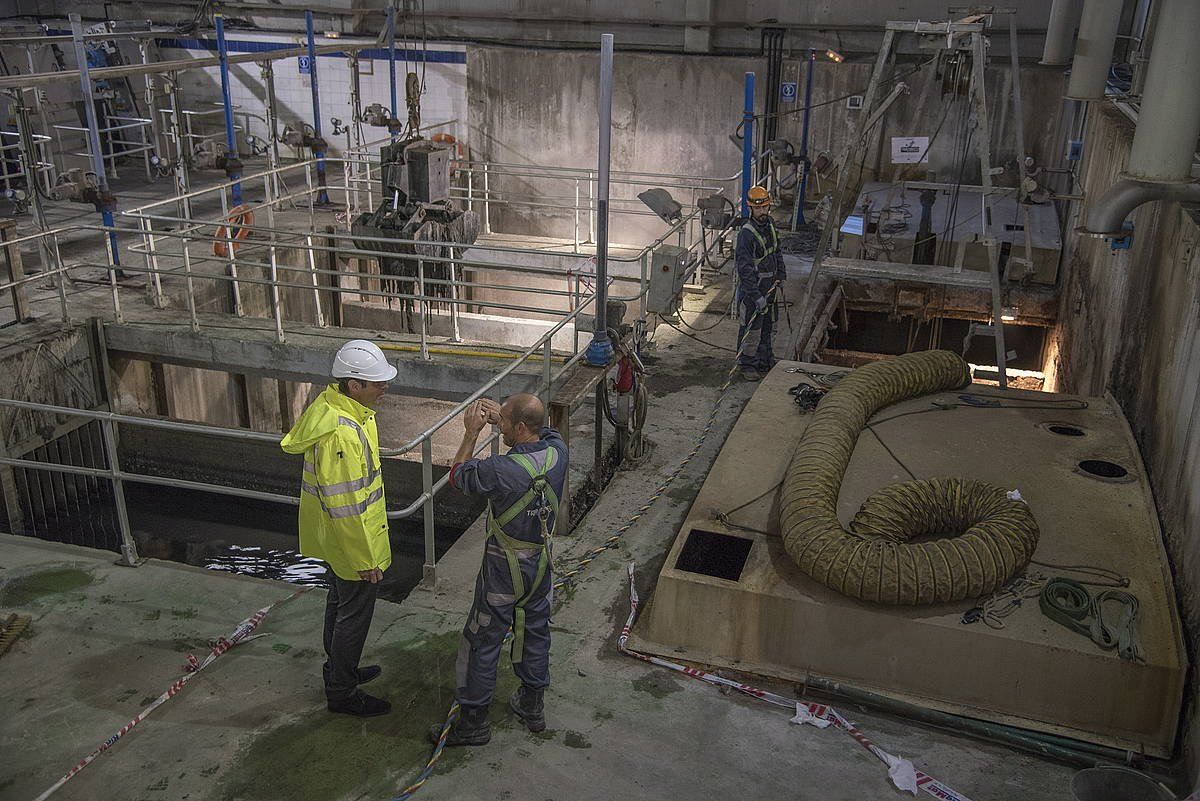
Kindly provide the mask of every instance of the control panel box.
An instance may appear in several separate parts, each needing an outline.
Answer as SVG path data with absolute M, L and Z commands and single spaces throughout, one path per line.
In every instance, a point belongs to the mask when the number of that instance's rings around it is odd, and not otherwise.
M 685 282 L 688 276 L 688 250 L 677 246 L 664 244 L 652 251 L 647 299 L 647 312 L 663 315 L 672 315 L 678 307 Z

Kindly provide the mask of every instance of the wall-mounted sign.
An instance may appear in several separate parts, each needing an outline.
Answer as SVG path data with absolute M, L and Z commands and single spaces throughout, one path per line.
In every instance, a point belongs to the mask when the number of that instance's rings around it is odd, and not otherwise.
M 798 84 L 793 82 L 780 83 L 780 101 L 786 103 L 792 103 L 796 102 L 798 94 Z
M 928 152 L 930 141 L 930 137 L 891 137 L 891 160 L 894 164 L 928 163 Z
M 305 55 L 300 55 L 298 59 L 299 74 L 304 75 L 311 75 L 311 61 L 309 56 Z

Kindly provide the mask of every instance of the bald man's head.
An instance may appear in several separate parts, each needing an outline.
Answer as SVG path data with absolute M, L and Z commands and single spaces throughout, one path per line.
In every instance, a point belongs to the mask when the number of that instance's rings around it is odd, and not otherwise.
M 501 419 L 500 426 L 506 445 L 510 447 L 514 445 L 539 440 L 540 430 L 545 421 L 545 406 L 537 396 L 529 394 L 517 394 L 507 398 L 501 408 Z

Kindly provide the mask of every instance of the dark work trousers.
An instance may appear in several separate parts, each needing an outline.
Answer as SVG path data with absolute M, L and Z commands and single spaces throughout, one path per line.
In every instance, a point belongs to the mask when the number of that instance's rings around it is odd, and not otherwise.
M 329 701 L 345 701 L 357 693 L 359 663 L 371 623 L 379 585 L 364 581 L 348 581 L 340 578 L 329 571 L 330 583 L 325 613 L 324 648 L 328 660 L 322 665 L 326 696 Z
M 491 704 L 497 678 L 497 670 L 504 638 L 512 624 L 516 599 L 508 560 L 494 538 L 488 537 L 483 563 L 477 577 L 473 604 L 464 628 L 456 665 L 456 699 L 462 707 L 482 707 Z M 525 604 L 525 624 L 523 652 L 513 665 L 514 671 L 523 684 L 532 689 L 543 689 L 549 685 L 550 617 L 553 594 L 551 571 L 548 566 L 542 580 Z M 540 548 L 517 551 L 524 587 L 527 592 L 536 576 Z
M 756 310 L 755 303 L 739 292 L 741 315 L 738 334 L 738 341 L 740 345 L 738 357 L 738 367 L 744 369 L 755 369 L 765 374 L 774 364 L 772 336 L 773 332 L 773 310 L 771 302 L 774 298 L 769 298 L 768 306 L 755 318 L 747 331 L 747 325 Z

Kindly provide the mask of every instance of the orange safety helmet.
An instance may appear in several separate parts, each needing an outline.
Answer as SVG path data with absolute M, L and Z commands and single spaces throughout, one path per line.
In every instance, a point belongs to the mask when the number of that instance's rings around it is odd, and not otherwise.
M 755 208 L 761 208 L 770 205 L 772 200 L 770 194 L 764 187 L 755 185 L 748 190 L 746 198 L 748 206 Z

